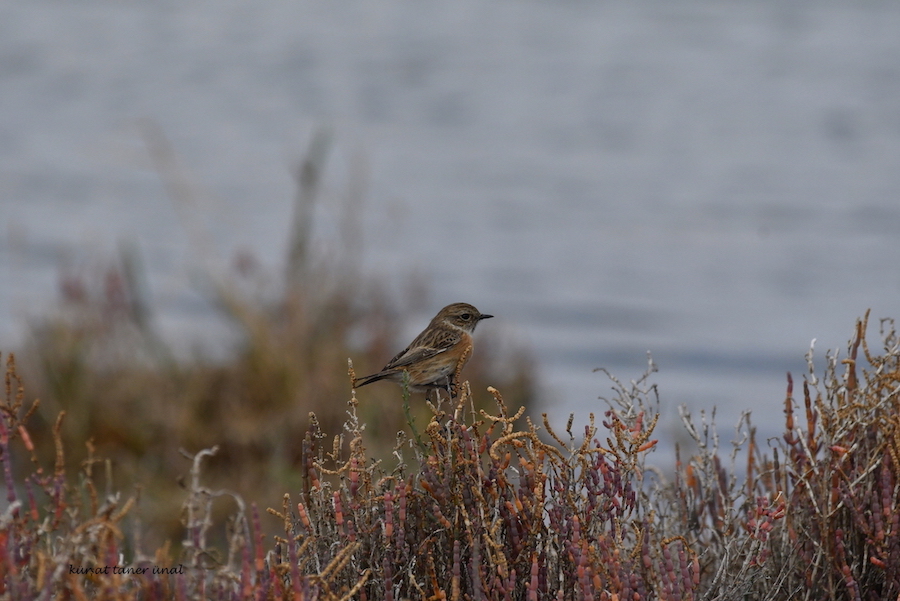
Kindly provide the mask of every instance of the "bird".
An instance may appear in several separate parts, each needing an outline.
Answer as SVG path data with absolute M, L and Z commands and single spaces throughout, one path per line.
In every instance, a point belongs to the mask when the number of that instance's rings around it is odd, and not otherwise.
M 472 335 L 478 323 L 494 316 L 481 313 L 472 305 L 465 303 L 453 303 L 441 309 L 428 325 L 408 346 L 389 361 L 381 371 L 354 380 L 354 388 L 358 388 L 380 380 L 389 380 L 408 386 L 410 392 L 422 392 L 442 388 L 453 391 L 455 376 L 470 357 L 473 345 Z M 404 384 L 405 374 L 409 374 L 408 379 Z

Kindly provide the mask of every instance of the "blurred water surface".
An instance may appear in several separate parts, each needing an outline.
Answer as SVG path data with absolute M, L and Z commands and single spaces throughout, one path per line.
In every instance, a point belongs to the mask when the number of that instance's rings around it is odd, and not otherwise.
M 405 278 L 415 272 L 432 292 L 427 310 L 409 317 L 411 336 L 446 302 L 465 300 L 499 317 L 488 324 L 532 346 L 538 357 L 547 408 L 561 425 L 567 413 L 603 412 L 597 397 L 610 389 L 598 366 L 628 380 L 642 373 L 648 349 L 659 366 L 665 431 L 674 428 L 674 406 L 719 407 L 721 425 L 728 426 L 747 408 L 768 435 L 780 424 L 786 370 L 801 374 L 811 339 L 818 338 L 817 353 L 844 347 L 857 317 L 871 306 L 874 316 L 897 316 L 900 271 L 900 3 L 885 1 L 683 0 L 378 2 L 106 1 L 7 0 L 0 5 L 0 205 L 4 221 L 0 283 L 0 328 L 4 341 L 20 340 L 28 320 L 53 304 L 59 273 L 127 241 L 142 254 L 165 338 L 217 343 L 217 323 L 191 278 L 210 261 L 227 265 L 236 252 L 247 248 L 275 273 L 284 257 L 294 186 L 290 172 L 316 129 L 327 126 L 335 139 L 317 235 L 325 252 L 338 227 L 336 207 L 348 187 L 366 181 L 361 268 L 403 294 Z M 168 198 L 139 133 L 147 121 L 162 128 L 199 192 L 195 205 L 180 208 Z

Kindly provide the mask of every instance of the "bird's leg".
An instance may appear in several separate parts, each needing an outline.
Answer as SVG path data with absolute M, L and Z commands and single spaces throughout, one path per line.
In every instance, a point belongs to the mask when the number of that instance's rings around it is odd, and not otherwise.
M 448 379 L 448 381 L 446 389 L 451 400 L 457 397 L 458 393 L 458 388 L 456 384 L 456 378 L 452 374 Z

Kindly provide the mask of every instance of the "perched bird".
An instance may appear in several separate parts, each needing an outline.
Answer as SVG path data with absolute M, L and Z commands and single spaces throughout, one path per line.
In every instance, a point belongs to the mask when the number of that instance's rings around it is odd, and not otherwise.
M 409 391 L 420 392 L 438 388 L 451 389 L 456 374 L 468 360 L 472 350 L 472 333 L 479 322 L 494 316 L 480 313 L 473 305 L 465 303 L 454 303 L 443 308 L 431 321 L 424 331 L 417 336 L 409 346 L 395 356 L 380 372 L 356 379 L 353 384 L 356 388 L 381 380 L 389 380 L 403 384 L 404 373 L 408 374 Z

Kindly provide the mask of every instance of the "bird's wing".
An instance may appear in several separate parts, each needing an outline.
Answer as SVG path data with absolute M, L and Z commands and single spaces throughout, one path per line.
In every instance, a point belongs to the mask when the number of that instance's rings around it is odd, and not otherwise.
M 436 336 L 430 336 L 426 342 L 421 334 L 405 349 L 399 353 L 386 365 L 382 371 L 405 367 L 426 359 L 433 357 L 448 350 L 461 340 L 461 333 L 454 330 L 448 330 Z

